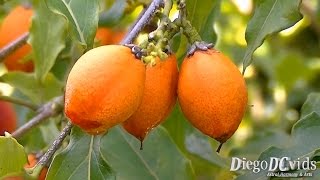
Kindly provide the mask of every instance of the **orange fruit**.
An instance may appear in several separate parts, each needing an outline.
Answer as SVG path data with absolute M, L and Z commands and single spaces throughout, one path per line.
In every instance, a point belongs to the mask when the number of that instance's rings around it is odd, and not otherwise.
M 112 41 L 112 36 L 113 32 L 109 29 L 104 27 L 99 27 L 97 30 L 95 38 L 99 41 L 100 45 L 102 45 L 113 44 L 111 43 Z
M 181 66 L 178 85 L 178 98 L 182 111 L 185 116 L 191 123 L 195 127 L 205 134 L 215 139 L 221 143 L 221 145 L 232 136 L 237 129 L 244 115 L 247 104 L 247 91 L 245 81 L 238 69 L 229 58 L 216 50 L 212 49 L 206 51 L 201 51 L 197 50 L 194 54 L 189 57 L 185 58 Z
M 4 19 L 0 28 L 0 48 L 4 47 L 25 33 L 28 32 L 31 25 L 32 9 L 23 7 L 24 6 L 18 6 L 11 11 Z M 30 53 L 32 49 L 29 44 L 25 44 L 14 52 L 5 58 L 4 63 L 6 67 L 9 71 L 17 71 L 32 72 L 34 68 L 33 62 L 30 60 L 25 60 L 23 59 L 26 55 Z
M 95 48 L 85 53 L 74 65 L 68 77 L 66 86 L 65 97 L 65 113 L 73 123 L 77 125 L 89 134 L 99 134 L 105 132 L 110 128 L 126 120 L 136 111 L 142 100 L 145 80 L 145 65 L 132 54 L 130 48 L 119 45 L 108 45 Z
M 173 54 L 165 60 L 156 59 L 156 65 L 152 66 L 148 65 L 146 69 L 146 77 L 144 93 L 142 101 L 137 111 L 127 120 L 123 124 L 124 129 L 142 142 L 145 137 L 150 130 L 158 125 L 165 120 L 171 111 L 176 101 L 177 94 L 176 91 L 178 79 L 178 71 L 176 58 Z
M 4 101 L 0 101 L 0 135 L 4 135 L 4 132 L 12 132 L 16 129 L 17 125 L 17 116 L 15 111 L 12 105 L 12 104 L 9 103 Z

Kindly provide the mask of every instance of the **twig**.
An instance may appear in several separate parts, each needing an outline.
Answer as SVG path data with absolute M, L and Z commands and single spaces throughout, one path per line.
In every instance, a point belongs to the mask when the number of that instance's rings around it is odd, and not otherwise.
M 1 49 L 0 50 L 0 62 L 1 62 L 9 55 L 16 50 L 22 46 L 26 43 L 29 36 L 29 32 L 27 32 L 25 33 L 7 45 Z
M 135 25 L 130 32 L 121 43 L 122 44 L 131 44 L 133 41 L 144 27 L 152 18 L 154 15 L 157 9 L 158 9 L 163 6 L 164 3 L 163 0 L 153 0 L 152 2 L 147 9 L 143 15 L 138 21 Z
M 147 9 L 144 5 L 144 7 L 142 11 L 141 11 L 137 19 L 136 20 L 131 26 L 128 30 L 129 34 L 130 33 L 139 21 L 143 16 L 145 13 Z
M 21 105 L 31 109 L 31 110 L 36 111 L 38 110 L 38 106 L 30 102 L 27 102 L 23 100 L 8 96 L 0 96 L 0 100 L 13 103 L 19 105 Z
M 12 133 L 12 135 L 14 138 L 18 138 L 22 136 L 25 133 L 48 118 L 56 115 L 62 110 L 61 105 L 64 97 L 60 96 L 53 99 L 53 100 L 45 104 L 39 109 L 38 114 L 29 121 Z
M 67 124 L 64 128 L 61 133 L 54 141 L 51 146 L 47 151 L 40 159 L 38 163 L 39 165 L 44 166 L 48 163 L 56 151 L 58 150 L 66 136 L 70 134 L 71 129 L 73 125 L 72 124 L 69 120 Z

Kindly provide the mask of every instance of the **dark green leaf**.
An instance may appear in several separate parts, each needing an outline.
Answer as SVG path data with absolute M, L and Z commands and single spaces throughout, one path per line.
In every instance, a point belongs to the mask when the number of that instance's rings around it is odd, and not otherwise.
M 34 0 L 33 6 L 35 11 L 32 21 L 32 26 L 30 32 L 30 40 L 33 50 L 35 66 L 35 73 L 38 80 L 44 81 L 44 79 L 54 64 L 57 57 L 60 52 L 65 46 L 64 40 L 66 35 L 65 32 L 65 21 L 62 16 L 56 14 L 49 10 L 44 1 L 40 0 Z
M 55 156 L 52 165 L 51 165 L 47 176 L 47 180 L 65 179 L 74 180 L 82 180 L 86 179 L 103 180 L 115 179 L 114 175 L 101 151 L 101 147 L 100 145 L 102 136 L 91 136 L 87 134 L 82 132 L 79 128 L 75 127 L 72 130 L 70 143 L 66 149 L 59 154 Z
M 30 98 L 33 102 L 40 103 L 42 103 L 51 99 L 56 96 L 60 95 L 62 92 L 62 83 L 59 81 L 50 73 L 46 76 L 44 81 L 43 84 L 36 80 L 34 74 L 19 72 L 11 72 L 4 74 L 2 77 L 5 82 L 11 85 L 19 90 L 23 94 Z
M 303 160 L 308 157 L 311 158 L 315 154 L 316 150 L 320 149 L 320 142 L 317 140 L 320 135 L 320 116 L 316 113 L 311 113 L 300 120 L 295 124 L 292 130 L 292 146 L 282 149 L 276 147 L 272 147 L 263 152 L 260 156 L 258 160 L 265 160 L 269 161 L 269 157 L 277 157 L 281 158 L 284 157 L 288 157 L 292 160 L 299 160 L 297 159 Z M 262 179 L 268 179 L 267 174 L 267 170 L 262 170 L 258 173 L 249 172 L 243 175 L 238 177 L 239 180 Z
M 194 179 L 194 173 L 189 160 L 185 158 L 185 157 L 177 147 L 169 136 L 166 130 L 160 126 L 151 131 L 145 140 L 143 146 L 143 150 L 139 150 L 140 142 L 130 135 L 122 130 L 122 128 L 117 127 L 110 130 L 108 134 L 102 138 L 101 145 L 101 149 L 102 153 L 117 174 L 117 179 L 122 180 L 150 180 L 155 179 L 159 180 L 178 179 Z
M 23 167 L 27 162 L 27 157 L 24 151 L 24 149 L 14 138 L 10 137 L 9 137 L 0 136 L 0 179 L 1 179 L 5 176 L 11 176 L 22 172 L 23 171 Z
M 259 0 L 257 2 L 254 15 L 249 22 L 246 31 L 247 50 L 246 51 L 243 60 L 243 71 L 251 64 L 252 60 L 252 56 L 254 52 L 263 42 L 266 37 L 271 34 L 279 31 L 283 30 L 292 26 L 302 18 L 302 16 L 299 11 L 299 6 L 302 0 Z
M 87 50 L 93 48 L 94 39 L 96 31 L 98 25 L 99 13 L 99 0 L 46 0 L 48 7 L 56 13 L 63 15 L 67 19 L 69 26 L 72 30 L 73 34 L 77 39 L 84 47 Z

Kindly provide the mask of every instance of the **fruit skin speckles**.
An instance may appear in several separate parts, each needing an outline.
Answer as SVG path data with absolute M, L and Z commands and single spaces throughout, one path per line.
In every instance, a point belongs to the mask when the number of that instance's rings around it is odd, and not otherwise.
M 231 137 L 237 129 L 244 115 L 247 105 L 247 91 L 245 81 L 238 69 L 229 58 L 216 50 L 212 49 L 205 51 L 197 50 L 193 55 L 185 58 L 181 66 L 178 85 L 178 98 L 182 111 L 185 116 L 192 124 L 195 127 L 205 134 L 215 139 L 221 143 L 223 143 Z
M 107 45 L 92 49 L 83 55 L 76 63 L 69 74 L 66 86 L 65 97 L 65 115 L 69 117 L 73 124 L 77 125 L 88 133 L 94 135 L 104 133 L 110 128 L 126 120 L 136 111 L 142 100 L 145 80 L 145 65 L 131 53 L 131 49 L 120 45 Z
M 4 47 L 25 33 L 28 32 L 31 25 L 31 19 L 33 12 L 31 8 L 27 8 L 22 6 L 18 6 L 11 11 L 3 20 L 0 29 L 0 48 Z M 34 67 L 33 61 L 28 59 L 24 59 L 32 50 L 31 45 L 25 44 L 14 52 L 5 58 L 4 63 L 8 71 L 16 71 L 33 72 Z
M 127 120 L 123 124 L 124 129 L 142 142 L 147 134 L 153 128 L 157 126 L 167 118 L 176 102 L 177 95 L 176 91 L 178 79 L 178 74 L 177 61 L 175 55 L 171 55 L 165 60 L 156 59 L 156 65 L 154 66 L 148 65 L 146 71 L 146 79 L 143 99 L 141 104 L 136 112 Z

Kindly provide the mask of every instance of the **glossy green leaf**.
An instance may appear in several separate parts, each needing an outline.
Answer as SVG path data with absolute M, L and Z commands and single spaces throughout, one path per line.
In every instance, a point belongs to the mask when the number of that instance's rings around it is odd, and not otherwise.
M 91 136 L 83 132 L 79 128 L 73 127 L 71 135 L 71 140 L 69 143 L 68 147 L 59 154 L 54 157 L 53 162 L 49 169 L 47 176 L 47 180 L 65 179 L 74 180 L 86 180 L 84 179 L 104 180 L 115 179 L 114 175 L 101 151 L 101 144 L 102 136 Z
M 63 17 L 50 11 L 43 0 L 34 0 L 33 6 L 35 11 L 32 21 L 32 26 L 30 32 L 30 42 L 32 46 L 33 50 L 33 54 L 35 65 L 35 74 L 38 80 L 44 81 L 44 79 L 50 70 L 53 66 L 58 55 L 65 46 L 65 42 L 64 40 L 66 36 L 65 31 L 65 21 Z
M 266 37 L 271 34 L 279 31 L 283 30 L 292 26 L 302 18 L 302 16 L 299 11 L 299 6 L 302 0 L 258 0 L 256 6 L 255 11 L 253 16 L 249 22 L 246 31 L 247 49 L 243 58 L 243 72 L 251 64 L 252 60 L 252 56 L 255 50 L 260 47 Z
M 98 25 L 99 13 L 99 0 L 46 0 L 47 4 L 50 9 L 56 13 L 63 15 L 66 19 L 73 34 L 79 42 L 83 45 L 85 50 L 89 50 L 93 47 L 94 39 L 96 31 Z
M 5 82 L 9 84 L 18 89 L 21 93 L 25 95 L 29 98 L 34 102 L 38 103 L 42 103 L 47 101 L 51 99 L 56 96 L 61 95 L 63 86 L 61 82 L 59 81 L 50 73 L 46 76 L 44 81 L 43 84 L 41 82 L 37 81 L 34 75 L 34 74 L 20 72 L 16 71 L 18 72 L 10 72 L 3 75 L 2 78 Z
M 310 94 L 309 94 L 307 99 L 305 103 L 303 105 L 301 111 L 301 116 L 302 118 L 309 114 L 313 112 L 315 112 L 320 115 L 320 93 L 312 93 Z
M 113 170 L 116 172 L 118 180 L 150 180 L 154 179 L 159 180 L 178 179 L 182 179 L 186 180 L 190 179 L 194 179 L 194 173 L 189 160 L 185 157 L 174 143 L 164 128 L 160 126 L 152 130 L 145 140 L 143 146 L 143 150 L 139 150 L 140 143 L 137 139 L 125 132 L 119 127 L 113 128 L 107 135 L 102 138 L 101 151 L 104 156 L 108 161 Z
M 276 147 L 272 147 L 263 152 L 260 156 L 258 160 L 265 160 L 269 161 L 271 157 L 280 157 L 278 158 L 286 157 L 290 157 L 293 161 L 298 159 L 303 160 L 304 158 L 311 157 L 315 154 L 316 150 L 320 149 L 320 142 L 317 140 L 320 135 L 320 116 L 316 113 L 313 112 L 297 122 L 293 127 L 291 135 L 292 141 L 292 146 L 282 149 Z M 239 180 L 264 179 L 268 179 L 267 174 L 268 170 L 262 170 L 258 173 L 249 172 L 237 178 Z
M 19 173 L 23 172 L 23 167 L 27 162 L 27 157 L 23 147 L 13 138 L 12 137 L 8 137 L 0 136 L 0 179 L 1 179 L 5 176 L 12 176 Z

